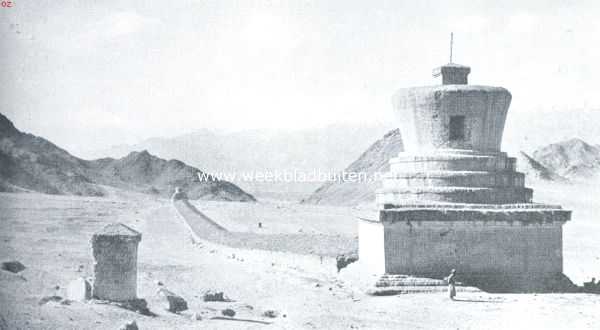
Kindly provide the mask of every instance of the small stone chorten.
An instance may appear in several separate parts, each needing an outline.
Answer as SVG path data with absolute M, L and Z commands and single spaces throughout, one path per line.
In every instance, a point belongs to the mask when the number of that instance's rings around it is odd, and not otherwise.
M 524 174 L 515 170 L 516 160 L 500 150 L 505 121 L 512 95 L 502 87 L 467 85 L 469 67 L 451 63 L 434 70 L 434 76 L 441 76 L 441 85 L 401 89 L 393 97 L 394 110 L 399 114 L 399 124 L 405 148 L 398 156 L 390 160 L 390 172 L 382 178 L 382 187 L 375 195 L 380 212 L 377 220 L 359 219 L 359 260 L 372 274 L 403 274 L 422 277 L 442 278 L 452 269 L 457 269 L 461 281 L 481 287 L 507 291 L 548 291 L 548 282 L 562 276 L 562 225 L 571 218 L 571 213 L 558 206 L 532 203 L 532 189 L 524 187 Z
M 126 225 L 119 223 L 107 225 L 101 230 L 93 235 L 92 240 L 93 256 L 95 261 L 94 266 L 94 278 L 92 294 L 94 298 L 104 300 L 120 302 L 125 301 L 129 301 L 137 299 L 137 255 L 138 245 L 141 240 L 141 234 Z

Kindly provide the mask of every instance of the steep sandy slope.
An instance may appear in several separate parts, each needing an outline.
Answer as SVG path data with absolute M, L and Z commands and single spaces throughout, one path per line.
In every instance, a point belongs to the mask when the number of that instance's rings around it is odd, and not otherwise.
M 538 162 L 533 157 L 522 151 L 517 154 L 517 170 L 525 174 L 526 180 L 538 180 L 558 182 L 567 182 L 568 179 L 559 175 Z
M 403 150 L 403 145 L 401 135 L 398 128 L 389 132 L 382 138 L 369 147 L 361 156 L 344 170 L 345 173 L 351 173 L 360 179 L 354 180 L 349 174 L 347 180 L 338 180 L 326 182 L 311 195 L 301 202 L 308 203 L 334 205 L 353 205 L 372 202 L 375 198 L 375 190 L 379 187 L 380 183 L 377 179 L 378 174 L 384 173 L 389 170 L 389 160 Z

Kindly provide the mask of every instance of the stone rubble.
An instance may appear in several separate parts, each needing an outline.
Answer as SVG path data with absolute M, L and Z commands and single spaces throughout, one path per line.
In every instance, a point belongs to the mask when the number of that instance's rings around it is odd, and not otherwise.
M 175 314 L 188 309 L 188 306 L 186 300 L 180 296 L 170 291 L 165 288 L 162 288 L 158 290 L 157 294 L 163 298 L 162 304 L 164 309 Z
M 18 273 L 26 269 L 26 267 L 20 262 L 15 260 L 13 261 L 8 261 L 2 262 L 0 268 L 3 270 L 8 271 L 14 273 Z

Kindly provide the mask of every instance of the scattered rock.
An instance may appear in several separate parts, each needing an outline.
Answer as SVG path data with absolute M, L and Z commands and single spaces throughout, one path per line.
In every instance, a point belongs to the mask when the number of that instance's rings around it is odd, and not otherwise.
M 164 288 L 158 289 L 158 294 L 164 298 L 163 307 L 170 312 L 174 313 L 178 313 L 188 309 L 188 306 L 186 300 L 180 296 Z
M 222 291 L 215 291 L 209 290 L 204 292 L 203 296 L 203 300 L 206 302 L 223 302 L 230 301 L 230 299 L 226 297 Z
M 14 273 L 18 273 L 22 271 L 26 268 L 21 262 L 17 261 L 4 261 L 6 262 L 2 262 L 1 267 L 2 270 L 8 271 Z
M 228 308 L 226 309 L 225 309 L 221 311 L 222 315 L 230 317 L 234 317 L 236 313 L 233 309 Z
M 91 299 L 91 286 L 89 282 L 82 277 L 79 277 L 69 283 L 67 290 L 67 296 L 69 300 L 82 302 Z
M 43 305 L 49 302 L 60 302 L 63 298 L 60 296 L 55 295 L 51 296 L 46 296 L 40 299 L 38 303 L 38 305 Z
M 277 311 L 271 310 L 265 310 L 262 315 L 265 317 L 271 318 L 275 318 L 280 314 Z
M 155 283 L 157 286 L 163 286 L 164 284 L 162 281 L 156 280 Z
M 120 329 L 118 330 L 139 330 L 139 329 L 135 320 L 130 322 L 129 322 L 120 327 Z
M 348 254 L 350 255 L 341 254 L 336 257 L 336 263 L 337 271 L 340 272 L 340 270 L 344 268 L 350 264 L 357 261 L 358 259 L 358 255 L 356 254 Z

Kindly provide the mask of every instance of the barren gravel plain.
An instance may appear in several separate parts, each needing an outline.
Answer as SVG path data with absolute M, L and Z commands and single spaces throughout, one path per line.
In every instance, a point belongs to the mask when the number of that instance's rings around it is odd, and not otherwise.
M 345 281 L 344 272 L 351 271 L 352 267 L 337 274 L 334 257 L 311 254 L 310 246 L 300 247 L 298 253 L 268 251 L 222 246 L 209 241 L 194 242 L 171 202 L 164 199 L 112 189 L 109 197 L 52 196 L 34 193 L 0 193 L 0 260 L 19 260 L 27 268 L 18 274 L 0 270 L 0 329 L 118 329 L 126 323 L 135 320 L 140 329 L 594 329 L 600 328 L 600 295 L 584 294 L 505 294 L 463 293 L 456 302 L 449 301 L 444 294 L 409 294 L 386 297 L 370 297 Z M 146 316 L 113 305 L 94 302 L 42 303 L 44 297 L 59 296 L 65 298 L 67 283 L 78 277 L 91 277 L 93 268 L 90 239 L 94 232 L 111 222 L 122 222 L 141 232 L 138 266 L 138 296 L 147 300 L 149 308 L 156 316 Z M 302 205 L 272 200 L 265 200 L 255 203 L 194 201 L 194 205 L 212 219 L 231 231 L 271 235 L 285 234 L 306 235 L 308 243 L 321 236 L 338 237 L 334 242 L 353 242 L 356 238 L 356 216 L 369 216 L 369 209 Z M 565 273 L 578 285 L 594 276 L 600 279 L 600 224 L 597 211 L 598 188 L 591 186 L 551 186 L 537 185 L 535 200 L 561 204 L 575 211 L 573 220 L 564 227 L 564 255 Z M 187 299 L 189 310 L 175 315 L 164 310 L 156 293 L 158 283 Z M 206 290 L 224 291 L 230 302 L 206 302 L 201 298 Z M 223 317 L 220 312 L 228 307 L 236 312 L 234 317 Z M 265 311 L 275 311 L 274 317 L 263 316 Z M 348 246 L 339 247 L 341 254 Z

